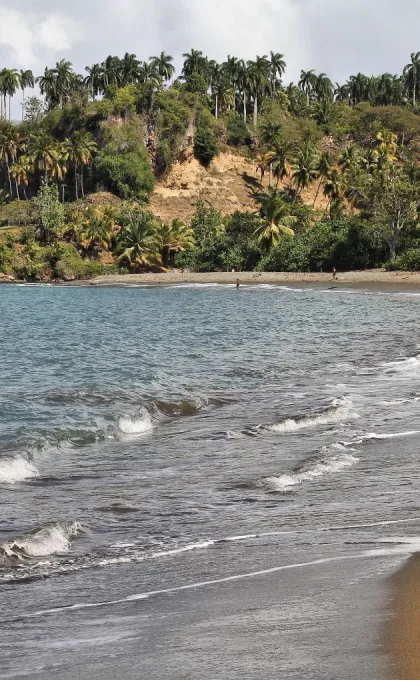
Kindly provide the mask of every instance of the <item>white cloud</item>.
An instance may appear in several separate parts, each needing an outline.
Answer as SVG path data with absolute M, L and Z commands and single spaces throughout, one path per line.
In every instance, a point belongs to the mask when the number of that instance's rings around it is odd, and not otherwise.
M 77 41 L 83 40 L 80 29 L 74 21 L 67 17 L 61 17 L 58 15 L 47 15 L 40 23 L 35 26 L 33 38 L 39 47 L 45 51 L 56 54 L 60 51 L 69 51 Z

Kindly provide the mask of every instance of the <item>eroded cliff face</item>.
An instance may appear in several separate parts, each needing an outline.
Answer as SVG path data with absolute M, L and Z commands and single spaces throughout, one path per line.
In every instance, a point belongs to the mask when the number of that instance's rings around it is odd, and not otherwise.
M 176 218 L 184 220 L 190 219 L 194 213 L 199 200 L 209 203 L 224 215 L 232 214 L 236 211 L 257 211 L 257 206 L 253 195 L 256 191 L 261 190 L 260 181 L 256 162 L 230 152 L 224 152 L 212 161 L 208 168 L 204 168 L 192 155 L 192 149 L 183 151 L 183 159 L 174 164 L 166 178 L 157 183 L 150 202 L 152 211 L 166 222 Z M 309 189 L 302 193 L 302 199 L 312 206 L 318 185 L 317 181 Z M 321 189 L 315 206 L 321 210 L 325 208 L 326 202 Z M 268 176 L 264 180 L 264 186 L 268 187 Z

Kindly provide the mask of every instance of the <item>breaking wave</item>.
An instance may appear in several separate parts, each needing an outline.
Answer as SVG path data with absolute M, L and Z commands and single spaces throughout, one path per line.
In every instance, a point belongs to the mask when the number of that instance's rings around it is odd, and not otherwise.
M 57 554 L 62 554 L 67 552 L 69 548 L 71 539 L 83 531 L 82 525 L 78 522 L 58 522 L 48 524 L 16 539 L 6 543 L 0 544 L 0 564 L 9 565 L 18 564 L 32 558 L 45 557 Z
M 26 459 L 19 456 L 14 457 L 6 457 L 0 458 L 0 484 L 16 484 L 32 478 L 38 477 L 39 473 L 36 467 Z
M 294 418 L 289 418 L 272 425 L 265 428 L 273 432 L 280 433 L 288 433 L 307 428 L 316 427 L 320 425 L 326 425 L 358 418 L 358 414 L 352 410 L 351 403 L 344 400 L 336 400 L 330 408 L 311 415 L 305 415 Z
M 118 422 L 118 428 L 121 433 L 136 436 L 148 433 L 154 429 L 154 425 L 150 413 L 146 409 L 142 409 L 138 417 L 132 416 L 125 416 L 120 418 Z
M 354 465 L 360 460 L 355 455 L 355 451 L 347 448 L 344 444 L 337 443 L 328 449 L 337 453 L 327 454 L 325 449 L 326 455 L 305 464 L 293 472 L 265 478 L 259 484 L 270 491 L 283 492 L 290 490 L 294 486 L 299 485 L 306 481 L 310 481 L 316 478 L 338 472 Z

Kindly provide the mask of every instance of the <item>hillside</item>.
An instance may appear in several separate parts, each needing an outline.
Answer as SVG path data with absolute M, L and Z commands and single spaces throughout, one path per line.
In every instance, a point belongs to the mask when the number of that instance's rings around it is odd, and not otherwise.
M 255 192 L 262 190 L 256 160 L 250 160 L 227 150 L 212 160 L 207 169 L 191 155 L 187 160 L 178 161 L 173 165 L 166 178 L 158 182 L 150 199 L 150 206 L 153 213 L 167 222 L 176 219 L 188 222 L 195 213 L 197 202 L 201 200 L 212 206 L 223 215 L 232 215 L 235 211 L 244 212 L 257 212 L 259 205 L 255 198 Z M 312 207 L 317 190 L 317 182 L 302 192 L 302 201 Z M 320 190 L 315 206 L 320 210 L 324 210 L 329 203 Z M 264 188 L 268 188 L 268 174 L 263 181 Z M 279 188 L 285 187 L 289 181 L 279 182 Z

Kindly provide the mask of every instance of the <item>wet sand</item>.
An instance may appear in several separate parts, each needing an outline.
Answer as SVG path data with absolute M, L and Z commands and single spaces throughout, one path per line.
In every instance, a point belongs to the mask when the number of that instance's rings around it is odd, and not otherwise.
M 98 276 L 89 282 L 93 285 L 131 285 L 209 284 L 213 283 L 234 285 L 238 278 L 241 284 L 263 284 L 304 286 L 311 285 L 346 287 L 378 288 L 382 289 L 398 287 L 420 288 L 420 272 L 389 272 L 380 269 L 339 273 L 335 281 L 330 273 L 269 272 L 265 273 L 249 272 L 238 272 L 187 273 L 175 272 L 152 273 Z

